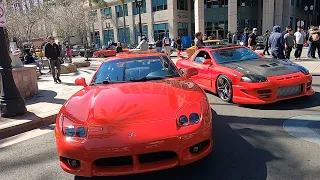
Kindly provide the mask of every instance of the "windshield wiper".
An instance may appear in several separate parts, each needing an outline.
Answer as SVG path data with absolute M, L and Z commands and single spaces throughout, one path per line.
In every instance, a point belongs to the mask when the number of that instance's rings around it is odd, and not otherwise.
M 105 80 L 101 82 L 95 82 L 90 85 L 94 85 L 105 84 L 112 84 L 121 83 L 125 83 L 128 81 L 115 81 Z
M 134 79 L 129 81 L 134 82 L 139 82 L 148 81 L 157 80 L 161 80 L 167 78 L 171 78 L 175 76 L 169 75 L 165 76 L 156 76 L 144 77 L 140 79 Z

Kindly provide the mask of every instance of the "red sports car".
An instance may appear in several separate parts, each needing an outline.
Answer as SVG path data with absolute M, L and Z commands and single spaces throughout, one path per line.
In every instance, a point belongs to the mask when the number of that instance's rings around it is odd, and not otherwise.
M 198 75 L 192 77 L 191 79 L 204 89 L 217 94 L 223 101 L 241 104 L 263 104 L 272 103 L 277 101 L 305 96 L 310 96 L 315 93 L 311 86 L 312 84 L 312 76 L 307 69 L 288 60 L 267 59 L 243 46 L 225 45 L 218 46 L 203 48 L 196 51 L 191 57 L 178 60 L 176 64 L 181 72 L 185 68 L 193 67 L 198 69 Z
M 194 162 L 204 157 L 210 153 L 213 147 L 212 132 L 212 115 L 210 106 L 205 93 L 201 88 L 188 78 L 197 74 L 197 69 L 191 67 L 185 71 L 186 78 L 182 76 L 168 57 L 162 54 L 149 52 L 144 54 L 140 53 L 120 54 L 105 61 L 99 68 L 90 83 L 87 85 L 84 78 L 79 78 L 75 81 L 76 85 L 84 86 L 84 88 L 71 97 L 63 106 L 57 116 L 55 132 L 57 149 L 61 167 L 67 172 L 80 176 L 88 177 L 95 176 L 109 176 L 142 173 L 180 166 Z

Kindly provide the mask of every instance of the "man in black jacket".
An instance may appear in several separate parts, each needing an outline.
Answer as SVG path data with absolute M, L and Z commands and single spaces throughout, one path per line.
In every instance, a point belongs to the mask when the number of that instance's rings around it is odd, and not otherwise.
M 48 39 L 49 41 L 50 42 L 45 45 L 45 55 L 48 59 L 50 63 L 50 66 L 53 78 L 55 83 L 61 83 L 60 76 L 61 69 L 60 62 L 59 57 L 60 59 L 60 51 L 58 46 L 55 42 L 55 40 L 53 37 L 49 36 Z M 57 69 L 57 74 L 56 76 L 55 66 Z

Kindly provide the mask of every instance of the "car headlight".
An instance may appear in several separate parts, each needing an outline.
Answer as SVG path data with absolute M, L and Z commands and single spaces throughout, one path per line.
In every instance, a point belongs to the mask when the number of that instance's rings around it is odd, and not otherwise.
M 269 80 L 265 77 L 260 75 L 247 74 L 247 75 L 242 76 L 240 79 L 241 82 L 253 83 L 266 82 Z
M 308 75 L 310 74 L 309 70 L 302 66 L 298 66 L 298 70 L 303 73 L 303 74 Z
M 177 125 L 178 127 L 182 127 L 190 125 L 197 124 L 202 120 L 205 119 L 205 123 L 208 123 L 211 119 L 211 111 L 210 106 L 209 106 L 207 101 L 205 100 L 202 101 L 198 103 L 193 103 L 186 106 L 180 109 L 177 113 Z M 210 109 L 210 111 L 207 110 Z
M 62 134 L 63 135 L 67 137 L 76 137 L 83 138 L 87 137 L 87 128 L 84 122 L 80 121 L 72 120 L 74 119 L 64 116 L 66 115 L 61 115 L 60 118 L 60 126 Z

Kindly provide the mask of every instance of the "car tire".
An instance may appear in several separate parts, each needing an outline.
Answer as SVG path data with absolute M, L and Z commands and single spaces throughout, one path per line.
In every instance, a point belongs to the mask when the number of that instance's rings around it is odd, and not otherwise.
M 225 75 L 221 75 L 217 78 L 216 85 L 216 90 L 217 94 L 222 101 L 227 102 L 232 102 L 233 94 L 232 83 L 230 79 L 226 76 Z
M 75 175 L 74 180 L 89 180 L 93 178 L 89 177 L 77 176 L 76 176 Z

